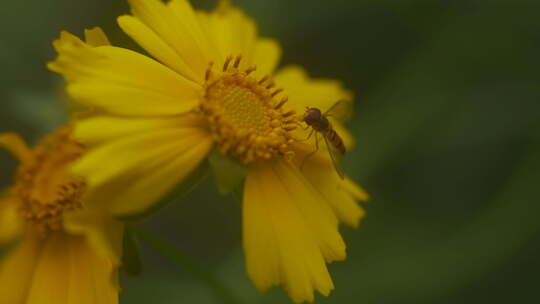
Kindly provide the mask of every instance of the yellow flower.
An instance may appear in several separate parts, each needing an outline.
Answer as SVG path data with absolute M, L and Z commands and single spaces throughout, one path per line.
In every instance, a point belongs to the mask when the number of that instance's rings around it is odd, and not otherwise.
M 85 181 L 70 174 L 66 167 L 83 154 L 83 147 L 69 138 L 70 129 L 62 129 L 45 138 L 31 151 L 21 138 L 11 133 L 0 134 L 0 145 L 12 152 L 20 161 L 13 186 L 0 197 L 0 246 L 5 246 L 7 250 L 0 258 L 0 302 L 12 304 L 111 303 L 118 303 L 118 291 L 116 274 L 121 248 L 122 226 L 119 222 L 103 215 L 99 210 L 87 206 L 86 201 L 82 198 L 85 188 Z M 109 247 L 112 243 L 116 248 Z
M 157 201 L 196 171 L 213 149 L 246 167 L 243 203 L 243 238 L 248 275 L 260 291 L 275 285 L 283 286 L 295 302 L 313 301 L 314 289 L 327 296 L 334 287 L 325 263 L 346 258 L 345 245 L 338 230 L 339 221 L 355 227 L 364 213 L 356 200 L 367 200 L 367 195 L 349 179 L 342 179 L 336 174 L 325 148 L 309 159 L 305 156 L 315 150 L 313 137 L 308 141 L 302 141 L 308 134 L 299 118 L 307 106 L 326 110 L 338 100 L 353 98 L 337 81 L 320 79 L 311 80 L 300 67 L 291 66 L 274 73 L 282 51 L 274 40 L 258 37 L 255 23 L 241 11 L 224 1 L 211 13 L 194 11 L 187 0 L 173 0 L 165 4 L 158 0 L 129 0 L 133 14 L 119 17 L 118 22 L 121 28 L 154 58 L 120 47 L 87 44 L 65 31 L 54 44 L 59 56 L 48 68 L 63 75 L 68 83 L 67 91 L 78 102 L 94 108 L 97 115 L 78 121 L 74 136 L 89 147 L 89 151 L 74 167 L 75 172 L 86 178 L 91 192 L 106 196 L 110 212 L 120 217 L 143 213 L 153 208 Z M 347 147 L 351 146 L 352 138 L 339 121 L 331 120 L 334 128 L 343 138 Z

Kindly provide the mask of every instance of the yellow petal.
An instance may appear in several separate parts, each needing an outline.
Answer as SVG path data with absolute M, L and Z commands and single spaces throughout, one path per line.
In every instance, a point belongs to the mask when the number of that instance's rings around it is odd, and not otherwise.
M 209 138 L 205 132 L 195 128 L 180 128 L 178 129 L 170 129 L 144 133 L 122 138 L 103 145 L 86 153 L 74 166 L 74 172 L 79 175 L 84 176 L 91 187 L 98 186 L 114 178 L 124 175 L 138 175 L 142 172 L 146 173 L 150 172 L 154 169 L 177 158 L 199 140 L 204 141 Z
M 96 27 L 92 29 L 88 29 L 84 31 L 85 35 L 85 40 L 87 44 L 94 47 L 107 45 L 111 45 L 106 35 L 101 28 L 97 27 Z
M 342 185 L 343 189 L 350 193 L 352 196 L 358 200 L 363 201 L 367 201 L 369 200 L 369 196 L 367 192 L 353 181 L 349 179 L 345 179 Z
M 281 56 L 282 52 L 280 47 L 278 43 L 274 40 L 270 39 L 260 39 L 256 42 L 252 60 L 253 64 L 257 66 L 257 72 L 261 75 L 272 74 L 279 63 Z
M 206 36 L 198 19 L 195 11 L 192 7 L 189 0 L 172 0 L 166 3 L 167 7 L 172 11 L 177 20 L 180 20 L 190 33 L 192 37 L 196 42 L 199 46 L 201 50 L 204 54 L 206 60 L 215 60 L 219 55 L 214 45 L 210 43 L 210 39 Z M 206 62 L 207 65 L 210 62 Z
M 212 146 L 212 138 L 206 131 L 195 126 L 185 126 L 176 128 L 162 129 L 133 135 L 104 144 L 89 152 L 75 165 L 74 170 L 76 174 L 86 177 L 89 187 L 88 194 L 89 200 L 98 202 L 103 200 L 116 215 L 126 215 L 143 211 L 149 208 L 158 200 L 170 191 L 192 172 L 208 154 Z
M 211 44 L 217 48 L 220 59 L 216 63 L 220 65 L 227 56 L 231 56 L 242 55 L 247 62 L 251 62 L 252 57 L 257 35 L 257 29 L 254 21 L 245 15 L 243 11 L 237 8 L 229 6 L 226 6 L 211 13 L 202 12 L 198 12 L 197 16 L 203 31 L 207 36 Z
M 109 304 L 114 304 L 118 302 L 118 290 L 115 284 L 115 269 L 111 262 L 97 256 L 87 245 L 83 237 L 69 236 L 62 233 L 54 233 L 47 237 L 35 264 L 34 275 L 30 282 L 27 304 L 96 304 L 100 303 Z
M 333 288 L 333 284 L 326 267 L 326 261 L 341 260 L 345 258 L 345 245 L 337 229 L 337 220 L 332 209 L 324 201 L 297 169 L 283 161 L 257 163 L 250 166 L 245 186 L 243 215 L 244 225 L 244 246 L 246 257 L 247 272 L 259 290 L 264 290 L 273 285 L 282 285 L 295 302 L 312 301 L 314 289 L 327 296 Z
M 327 79 L 311 79 L 302 68 L 297 66 L 289 66 L 277 72 L 274 79 L 279 86 L 284 88 L 286 93 L 289 97 L 290 102 L 286 104 L 299 113 L 303 113 L 306 107 L 314 107 L 318 108 L 323 112 L 327 110 L 338 101 L 342 99 L 352 100 L 352 94 L 344 88 L 339 81 Z
M 186 127 L 203 127 L 205 121 L 199 117 L 194 115 L 184 115 L 181 120 L 177 117 L 165 118 L 140 118 L 136 119 L 110 116 L 97 116 L 78 121 L 73 135 L 75 139 L 87 145 L 96 145 L 104 143 L 110 140 L 120 139 L 124 137 L 150 132 Z
M 357 200 L 364 201 L 368 200 L 367 193 L 348 178 L 342 179 L 336 174 L 333 165 L 329 162 L 322 162 L 315 159 L 310 159 L 302 165 L 302 173 L 305 177 L 314 187 L 334 211 L 339 220 L 352 227 L 357 227 L 360 220 L 365 215 L 365 211 L 358 205 Z M 297 165 L 300 166 L 303 159 L 297 161 Z
M 31 153 L 25 141 L 18 135 L 14 133 L 0 133 L 0 147 L 6 149 L 10 152 L 16 157 L 17 157 L 20 162 L 25 162 L 31 158 Z
M 35 235 L 29 234 L 5 255 L 1 257 L 0 264 L 0 293 L 2 303 L 9 303 L 18 304 L 26 302 L 34 273 L 37 260 L 40 255 L 42 246 L 41 238 Z
M 84 81 L 86 82 L 73 84 L 67 87 L 67 92 L 76 100 L 83 104 L 99 107 L 107 111 L 112 114 L 135 115 L 161 115 L 178 114 L 186 112 L 194 108 L 198 101 L 195 97 L 185 99 L 164 94 L 150 90 L 141 88 L 124 86 L 111 83 L 96 82 Z
M 69 33 L 63 32 L 60 39 L 53 43 L 59 55 L 56 60 L 48 65 L 50 69 L 62 74 L 67 79 L 69 84 L 68 90 L 74 99 L 84 104 L 97 107 L 115 114 L 128 115 L 170 115 L 186 112 L 192 109 L 198 102 L 200 86 L 190 81 L 163 65 L 145 56 L 129 50 L 110 46 L 91 47 Z
M 164 64 L 177 72 L 187 78 L 201 83 L 201 76 L 194 71 L 189 66 L 172 47 L 150 28 L 137 18 L 132 16 L 125 15 L 118 18 L 118 23 L 122 30 L 155 58 Z
M 87 239 L 93 250 L 97 252 L 102 257 L 112 261 L 117 266 L 121 263 L 122 254 L 123 224 L 115 219 L 102 208 L 92 208 L 92 205 L 100 205 L 99 204 L 85 203 L 85 209 L 64 213 L 63 219 L 64 221 L 64 229 L 71 234 L 84 235 Z
M 248 275 L 259 291 L 264 291 L 275 285 L 280 285 L 285 278 L 282 278 L 281 246 L 273 227 L 275 223 L 269 211 L 273 210 L 273 206 L 266 200 L 265 193 L 258 175 L 253 173 L 248 176 L 245 184 L 243 206 L 243 242 L 246 258 L 246 264 Z
M 27 304 L 67 303 L 68 289 L 68 277 L 70 272 L 69 249 L 66 242 L 66 237 L 60 234 L 53 234 L 44 241 L 43 247 L 36 262 L 33 276 L 28 293 L 28 297 Z
M 70 273 L 67 279 L 69 280 L 68 299 L 67 304 L 114 304 L 118 303 L 118 295 L 119 291 L 118 284 L 117 264 L 110 261 L 97 254 L 84 238 L 75 237 L 71 237 L 69 250 L 70 256 Z
M 191 174 L 199 166 L 209 153 L 212 147 L 212 140 L 209 138 L 190 139 L 182 142 L 184 146 L 178 152 L 177 157 L 168 161 L 162 163 L 157 167 L 153 168 L 143 175 L 136 181 L 128 185 L 127 191 L 123 192 L 121 197 L 111 202 L 111 212 L 119 216 L 139 214 L 148 210 L 160 199 L 170 192 Z
M 191 80 L 201 83 L 204 76 L 204 72 L 212 59 L 211 50 L 194 16 L 194 12 L 189 3 L 185 0 L 175 0 L 166 5 L 161 0 L 129 0 L 133 15 L 141 21 L 147 28 L 151 30 L 166 44 L 170 46 L 187 66 L 189 66 L 189 70 L 179 70 L 184 76 L 189 77 L 194 74 L 197 78 Z M 142 42 L 142 34 L 137 39 L 143 47 L 149 47 L 148 51 L 157 58 L 156 48 L 149 45 L 154 39 Z M 131 31 L 127 34 L 137 34 Z
M 9 243 L 15 240 L 23 233 L 24 229 L 24 221 L 19 211 L 17 203 L 14 199 L 8 195 L 0 198 L 0 245 L 4 244 Z

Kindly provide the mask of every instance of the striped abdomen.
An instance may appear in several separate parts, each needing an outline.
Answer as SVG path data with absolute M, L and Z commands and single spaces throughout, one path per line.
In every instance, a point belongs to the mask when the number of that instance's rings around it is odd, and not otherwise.
M 324 133 L 324 135 L 327 139 L 329 141 L 339 150 L 341 154 L 345 154 L 346 150 L 342 139 L 341 138 L 334 129 L 330 126 L 329 127 Z

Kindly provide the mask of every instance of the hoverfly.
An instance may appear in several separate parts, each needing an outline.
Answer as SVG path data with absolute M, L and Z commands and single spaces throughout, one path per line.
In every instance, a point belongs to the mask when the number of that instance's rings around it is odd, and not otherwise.
M 312 107 L 308 107 L 305 112 L 302 119 L 307 125 L 307 126 L 313 128 L 312 129 L 308 136 L 308 140 L 315 132 L 315 142 L 316 150 L 309 154 L 304 160 L 302 164 L 310 157 L 318 151 L 319 147 L 319 134 L 322 135 L 334 167 L 339 176 L 343 179 L 344 177 L 344 171 L 341 164 L 341 157 L 346 153 L 346 149 L 342 139 L 338 133 L 334 129 L 328 117 L 333 117 L 339 120 L 347 120 L 352 113 L 352 103 L 347 100 L 339 100 L 326 111 L 324 113 L 318 108 Z

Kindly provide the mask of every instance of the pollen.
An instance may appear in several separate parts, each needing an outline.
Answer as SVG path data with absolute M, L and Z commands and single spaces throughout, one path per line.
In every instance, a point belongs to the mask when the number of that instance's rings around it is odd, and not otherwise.
M 24 219 L 39 232 L 43 234 L 53 231 L 62 230 L 62 216 L 65 211 L 82 208 L 81 197 L 85 187 L 84 181 L 71 175 L 68 171 L 67 165 L 82 155 L 83 149 L 81 145 L 69 139 L 69 129 L 61 129 L 42 140 L 38 146 L 32 152 L 32 156 L 28 162 L 24 163 L 18 168 L 14 192 L 19 202 L 19 207 Z
M 205 76 L 206 80 L 204 97 L 200 109 L 207 119 L 220 152 L 236 158 L 245 163 L 249 163 L 259 159 L 268 159 L 279 156 L 289 159 L 294 155 L 290 146 L 294 140 L 291 133 L 299 123 L 293 111 L 287 111 L 283 108 L 288 99 L 283 93 L 283 89 L 277 88 L 269 75 L 258 78 L 252 75 L 257 67 L 240 68 L 241 56 L 229 56 L 225 61 L 221 69 L 215 72 L 213 64 L 210 64 Z

